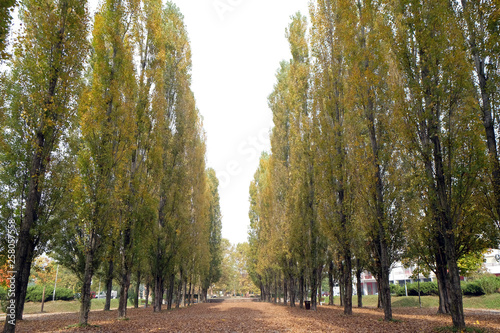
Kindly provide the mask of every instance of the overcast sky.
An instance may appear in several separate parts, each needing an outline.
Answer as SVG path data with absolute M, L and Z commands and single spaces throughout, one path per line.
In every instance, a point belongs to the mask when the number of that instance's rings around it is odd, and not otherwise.
M 275 81 L 275 75 L 281 61 L 291 57 L 284 31 L 290 22 L 290 17 L 298 11 L 308 17 L 308 0 L 173 0 L 183 13 L 191 44 L 192 54 L 192 87 L 198 107 L 203 118 L 207 139 L 207 165 L 215 169 L 220 182 L 219 192 L 223 221 L 222 237 L 229 239 L 233 244 L 246 241 L 249 222 L 248 214 L 249 204 L 249 186 L 257 167 L 261 151 L 270 150 L 269 133 L 272 126 L 272 114 L 267 104 L 267 98 L 272 91 Z M 91 0 L 91 7 L 95 7 L 97 0 Z

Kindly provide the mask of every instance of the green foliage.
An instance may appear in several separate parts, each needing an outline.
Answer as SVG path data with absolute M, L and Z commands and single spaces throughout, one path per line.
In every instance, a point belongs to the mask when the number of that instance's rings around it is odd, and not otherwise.
M 437 282 L 420 282 L 420 295 L 423 296 L 439 295 Z M 406 286 L 408 292 L 408 296 L 418 296 L 419 287 L 417 282 L 412 283 L 408 283 Z M 404 285 L 391 285 L 391 293 L 395 294 L 398 296 L 405 296 L 406 294 Z
M 485 276 L 478 279 L 466 282 L 462 282 L 461 286 L 463 294 L 469 296 L 476 296 L 487 295 L 500 292 L 500 277 L 490 276 Z
M 43 293 L 43 286 L 39 285 L 37 286 L 32 286 L 28 287 L 27 291 L 26 300 L 28 302 L 41 302 Z M 74 295 L 72 290 L 64 288 L 56 288 L 56 292 L 55 297 L 56 300 L 60 300 L 69 301 L 74 299 Z M 53 286 L 46 286 L 45 291 L 45 301 L 49 301 L 52 300 L 53 294 L 53 290 L 54 290 Z

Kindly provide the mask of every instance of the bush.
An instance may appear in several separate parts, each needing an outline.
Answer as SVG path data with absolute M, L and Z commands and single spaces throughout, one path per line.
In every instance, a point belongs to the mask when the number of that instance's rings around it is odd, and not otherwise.
M 438 286 L 436 282 L 420 282 L 420 295 L 423 296 L 437 295 L 439 294 L 438 290 Z M 413 283 L 408 283 L 407 286 L 408 296 L 418 296 L 418 292 L 419 288 L 418 281 Z M 399 296 L 406 296 L 405 288 L 404 285 L 391 285 L 391 292 Z
M 484 276 L 479 279 L 464 283 L 461 285 L 463 294 L 471 296 L 476 296 L 492 294 L 499 291 L 500 287 L 500 277 L 490 276 Z
M 481 286 L 475 281 L 472 281 L 461 285 L 462 289 L 462 293 L 465 295 L 472 296 L 480 296 L 485 294 Z
M 397 284 L 390 284 L 390 290 L 391 294 L 397 295 L 399 296 L 401 292 L 402 293 L 404 294 L 404 288 Z
M 480 286 L 485 294 L 492 294 L 499 291 L 500 287 L 500 277 L 490 276 L 485 276 L 475 281 Z
M 436 282 L 421 282 L 420 285 L 420 295 L 425 296 L 435 295 L 439 295 L 438 286 Z M 418 296 L 418 283 L 410 283 L 408 286 L 408 295 L 414 296 Z
M 30 286 L 27 290 L 26 298 L 26 302 L 41 302 L 43 293 L 43 286 Z M 74 296 L 72 290 L 65 288 L 56 288 L 56 295 L 55 293 L 56 300 L 73 300 Z M 45 301 L 52 300 L 53 292 L 53 286 L 47 286 L 45 290 Z

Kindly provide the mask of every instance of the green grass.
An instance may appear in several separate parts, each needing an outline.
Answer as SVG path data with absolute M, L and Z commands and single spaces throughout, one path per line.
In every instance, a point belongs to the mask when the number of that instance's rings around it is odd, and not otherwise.
M 80 301 L 49 301 L 44 303 L 44 312 L 47 313 L 70 312 L 79 312 L 80 308 Z M 25 305 L 24 314 L 40 313 L 41 303 L 37 302 L 26 302 Z M 91 310 L 101 310 L 104 309 L 105 299 L 92 299 L 91 306 Z M 111 309 L 118 309 L 119 299 L 111 299 Z M 128 301 L 128 306 L 133 306 L 133 302 Z
M 500 293 L 494 293 L 496 294 L 470 297 L 472 296 L 464 296 L 463 299 L 464 308 L 473 309 L 485 309 L 500 310 Z M 392 296 L 391 299 L 393 308 L 403 307 L 419 307 L 418 296 Z M 438 307 L 439 304 L 439 300 L 438 296 L 421 296 L 422 307 L 426 308 L 433 307 Z M 363 306 L 370 307 L 377 307 L 378 296 L 374 295 L 363 296 Z M 334 301 L 336 305 L 340 304 L 340 298 L 335 296 Z M 357 296 L 353 296 L 353 305 L 357 307 Z M 328 296 L 324 302 L 328 303 Z

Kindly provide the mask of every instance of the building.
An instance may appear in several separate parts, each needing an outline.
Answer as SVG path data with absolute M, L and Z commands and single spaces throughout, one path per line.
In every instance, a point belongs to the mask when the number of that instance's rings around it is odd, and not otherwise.
M 406 268 L 398 261 L 392 269 L 389 278 L 391 284 L 398 284 L 404 286 L 406 283 L 417 282 L 409 277 L 413 275 L 414 267 Z M 484 259 L 483 268 L 489 273 L 500 276 L 500 249 L 490 249 L 490 251 L 485 254 Z M 371 273 L 364 271 L 361 276 L 363 295 L 374 295 L 378 294 L 378 286 L 376 280 Z M 432 271 L 429 277 L 419 276 L 421 282 L 435 281 L 437 279 Z

